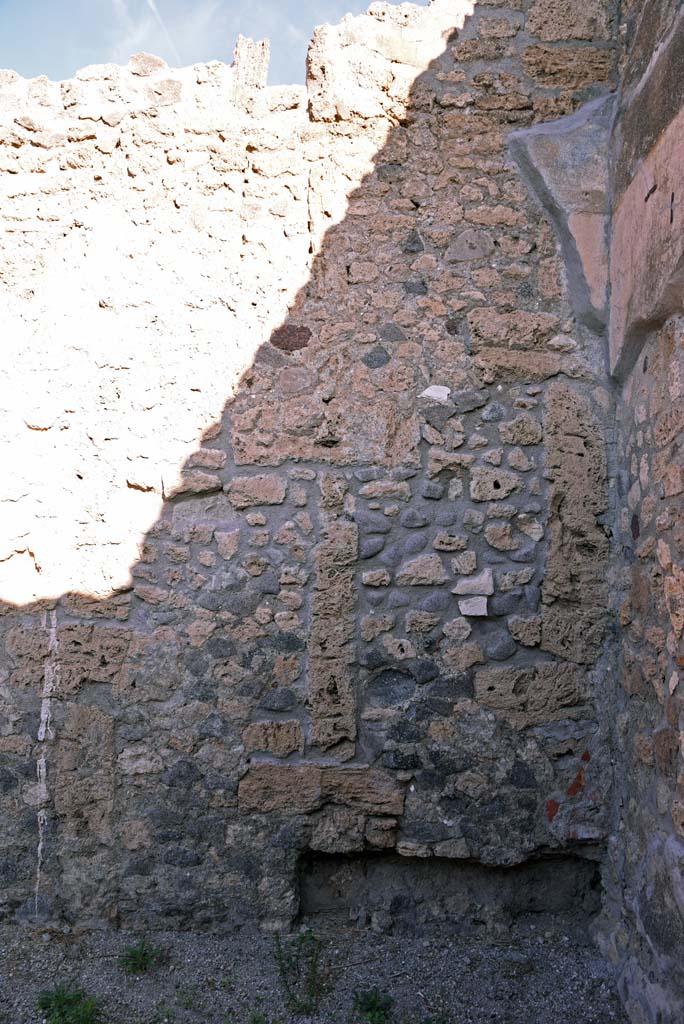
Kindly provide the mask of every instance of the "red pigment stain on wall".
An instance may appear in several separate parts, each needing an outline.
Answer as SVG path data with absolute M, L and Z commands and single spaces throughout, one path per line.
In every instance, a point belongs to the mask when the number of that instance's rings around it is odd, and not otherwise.
M 567 796 L 573 797 L 583 790 L 585 785 L 585 777 L 584 770 L 580 769 L 567 791 Z
M 557 814 L 560 808 L 560 804 L 554 799 L 549 799 L 546 803 L 546 814 L 548 822 L 552 822 Z

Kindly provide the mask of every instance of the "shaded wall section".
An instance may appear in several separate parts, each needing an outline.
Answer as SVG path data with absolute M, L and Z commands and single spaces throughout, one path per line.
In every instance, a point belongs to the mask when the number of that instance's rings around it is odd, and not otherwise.
M 612 140 L 612 199 L 610 360 L 618 385 L 619 529 L 624 575 L 620 610 L 622 695 L 615 710 L 618 772 L 618 826 L 610 847 L 608 952 L 620 971 L 622 996 L 633 1021 L 672 1024 L 684 1015 L 684 978 L 680 961 L 684 942 L 684 804 L 682 764 L 682 646 L 684 595 L 682 513 L 683 476 L 682 443 L 684 404 L 682 329 L 683 204 L 681 187 L 684 25 L 680 3 L 658 2 L 625 6 L 623 70 Z
M 26 920 L 229 927 L 252 919 L 275 928 L 297 914 L 302 856 L 377 852 L 503 867 L 542 857 L 600 858 L 609 827 L 611 772 L 604 712 L 610 670 L 607 581 L 609 494 L 605 424 L 611 413 L 602 336 L 574 313 L 551 223 L 507 153 L 509 132 L 567 114 L 614 84 L 613 6 L 596 1 L 574 14 L 563 5 L 434 1 L 428 8 L 373 5 L 368 15 L 318 32 L 310 52 L 308 91 L 264 88 L 263 49 L 242 42 L 235 63 L 172 71 L 144 54 L 122 67 L 91 68 L 61 85 L 4 74 L 2 89 L 3 293 L 11 350 L 2 372 L 8 460 L 0 674 L 3 913 Z

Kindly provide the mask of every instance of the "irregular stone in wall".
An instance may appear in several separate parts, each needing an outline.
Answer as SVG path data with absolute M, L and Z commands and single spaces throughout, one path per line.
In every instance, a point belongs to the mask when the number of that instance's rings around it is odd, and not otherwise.
M 304 745 L 302 730 L 299 722 L 295 720 L 260 722 L 250 724 L 243 734 L 243 742 L 247 751 L 252 752 L 258 751 L 271 754 L 278 757 L 285 757 L 295 752 L 303 753 Z
M 446 637 L 452 640 L 463 642 L 468 639 L 472 632 L 472 628 L 466 618 L 458 617 L 444 623 L 442 630 Z
M 373 587 L 388 587 L 391 583 L 391 577 L 389 571 L 385 569 L 376 569 L 362 573 L 362 582 L 364 586 Z
M 403 501 L 409 501 L 411 497 L 411 490 L 409 484 L 404 481 L 378 480 L 363 485 L 359 491 L 359 496 L 371 499 L 387 499 L 394 498 Z
M 542 622 L 541 617 L 537 616 L 527 618 L 515 615 L 509 618 L 507 623 L 509 631 L 514 639 L 521 644 L 528 647 L 537 646 L 541 640 L 541 630 Z
M 188 467 L 201 467 L 205 469 L 220 469 L 224 467 L 227 460 L 227 453 L 220 449 L 201 447 L 188 458 L 186 465 Z
M 655 732 L 653 737 L 654 745 L 655 763 L 663 776 L 674 781 L 676 774 L 677 755 L 679 747 L 679 733 L 672 728 L 666 727 Z
M 356 698 L 353 666 L 356 660 L 353 650 L 347 650 L 339 658 L 311 658 L 309 662 L 309 695 L 308 704 L 312 717 L 311 742 L 325 750 L 331 749 L 346 740 L 353 741 L 356 736 Z M 344 759 L 349 759 L 346 747 Z
M 541 425 L 533 416 L 524 413 L 514 419 L 499 425 L 499 433 L 502 441 L 508 444 L 524 446 L 538 444 L 542 439 L 543 434 Z
M 484 379 L 489 383 L 523 382 L 528 383 L 540 382 L 557 376 L 562 373 L 572 378 L 591 377 L 591 369 L 583 359 L 552 352 L 543 352 L 509 351 L 497 347 L 483 348 L 474 360 L 476 366 L 482 373 Z
M 107 598 L 95 598 L 89 595 L 77 594 L 67 594 L 62 597 L 62 606 L 67 615 L 89 619 L 110 619 L 114 621 L 125 621 L 129 618 L 132 595 L 129 591 L 124 593 L 116 593 Z
M 328 801 L 361 809 L 373 814 L 400 815 L 404 812 L 404 786 L 398 782 L 392 773 L 364 767 L 360 768 L 324 768 L 323 773 L 323 789 Z
M 517 474 L 499 468 L 477 467 L 472 471 L 470 483 L 470 496 L 474 501 L 485 502 L 502 500 L 521 488 L 521 481 Z
M 486 597 L 482 596 L 473 596 L 475 597 L 464 598 L 458 602 L 459 610 L 463 616 L 474 617 L 487 617 L 488 613 L 488 602 Z
M 314 745 L 329 749 L 344 741 L 353 741 L 356 737 L 356 698 L 353 667 L 356 657 L 354 647 L 356 600 L 355 569 L 358 554 L 358 526 L 345 519 L 329 521 L 323 539 L 315 549 L 314 558 L 316 572 L 312 602 L 309 647 L 309 706 L 311 714 L 311 740 Z
M 474 228 L 468 228 L 458 234 L 447 250 L 446 257 L 447 262 L 453 263 L 480 260 L 489 258 L 494 251 L 494 244 L 490 235 L 485 231 Z
M 605 606 L 595 606 L 583 607 L 573 602 L 559 601 L 543 609 L 541 648 L 562 658 L 581 664 L 593 664 L 602 653 L 602 643 L 605 632 L 606 613 Z
M 60 874 L 58 889 L 60 902 L 71 919 L 112 921 L 115 915 L 118 890 L 118 853 L 115 838 L 116 821 L 115 814 L 116 789 L 114 720 L 99 709 L 70 703 L 57 737 L 54 778 L 54 809 L 58 819 L 63 850 L 68 862 Z
M 184 472 L 179 483 L 173 490 L 171 496 L 175 496 L 192 494 L 196 495 L 215 492 L 221 490 L 223 485 L 220 477 L 215 474 L 195 470 L 193 471 Z
M 79 832 L 80 823 L 85 824 L 89 833 L 101 842 L 111 839 L 115 788 L 114 764 L 115 756 L 114 733 L 114 719 L 95 708 L 70 703 L 58 735 L 55 810 L 63 820 L 63 827 L 68 832 Z
M 493 573 L 491 569 L 485 569 L 476 576 L 472 575 L 459 580 L 452 592 L 458 595 L 475 595 L 488 596 L 494 593 Z
M 240 538 L 240 528 L 230 531 L 215 531 L 214 535 L 219 553 L 223 559 L 228 561 L 234 557 L 238 549 Z
M 282 351 L 289 353 L 301 350 L 307 348 L 312 335 L 311 330 L 304 325 L 297 325 L 288 323 L 277 329 L 272 335 L 270 339 L 271 344 Z
M 478 643 L 461 643 L 457 645 L 447 644 L 441 648 L 442 655 L 447 666 L 456 672 L 466 672 L 477 664 L 484 664 L 486 660 L 484 653 Z M 479 602 L 485 608 L 482 614 L 487 615 L 486 607 L 487 603 L 486 599 L 475 598 L 465 602 L 459 602 L 459 604 L 470 604 L 474 602 Z M 473 611 L 467 611 L 466 614 L 472 615 Z
M 684 573 L 678 566 L 672 564 L 672 575 L 666 577 L 664 584 L 667 608 L 671 623 L 677 639 L 681 638 L 684 627 Z
M 117 758 L 117 769 L 122 776 L 159 774 L 163 768 L 163 763 L 158 753 L 149 749 L 148 743 L 140 742 L 123 748 Z
M 471 468 L 475 458 L 471 455 L 448 451 L 439 448 L 431 447 L 429 457 L 427 471 L 428 477 L 433 477 L 445 470 L 452 472 Z
M 486 527 L 484 533 L 486 541 L 489 545 L 497 550 L 504 551 L 513 551 L 520 547 L 520 539 L 513 535 L 512 527 L 508 524 L 493 524 Z
M 578 718 L 587 713 L 588 685 L 584 671 L 575 665 L 560 663 L 543 663 L 523 668 L 492 668 L 479 670 L 475 676 L 475 699 L 484 706 L 493 710 L 519 729 L 567 718 Z
M 572 5 L 563 0 L 535 0 L 527 15 L 527 30 L 544 42 L 551 42 L 569 40 L 609 40 L 611 11 L 607 0 L 593 0 L 581 5 Z
M 112 694 L 121 703 L 129 701 L 137 704 L 150 700 L 166 700 L 183 682 L 183 646 L 177 632 L 169 627 L 161 627 L 149 633 L 132 634 L 129 647 L 120 673 L 113 681 Z
M 364 832 L 366 819 L 365 815 L 343 807 L 331 806 L 323 809 L 318 816 L 309 843 L 309 848 L 316 851 L 332 853 L 346 853 L 359 852 L 364 849 Z
M 396 580 L 399 585 L 414 586 L 424 586 L 439 585 L 446 582 L 448 577 L 441 559 L 436 553 L 427 555 L 421 555 L 404 563 L 398 570 Z
M 472 349 L 476 354 L 481 348 L 498 347 L 516 350 L 535 349 L 544 349 L 558 327 L 559 322 L 557 317 L 548 313 L 529 313 L 523 310 L 518 310 L 513 313 L 501 313 L 491 308 L 477 308 L 468 314 L 468 323 L 470 328 Z
M 141 77 L 146 77 L 164 70 L 167 66 L 165 61 L 161 58 L 144 52 L 140 52 L 130 57 L 128 63 L 128 68 L 132 74 Z
M 241 510 L 253 506 L 281 504 L 285 500 L 286 492 L 286 482 L 281 478 L 275 475 L 262 474 L 256 476 L 234 477 L 226 487 L 229 499 L 234 508 Z
M 404 788 L 390 773 L 366 767 L 354 768 L 328 768 L 315 765 L 278 765 L 264 763 L 251 766 L 239 784 L 239 805 L 241 810 L 262 812 L 281 811 L 292 814 L 311 813 L 328 802 L 375 814 L 400 815 L 404 808 Z
M 554 382 L 547 393 L 544 414 L 544 426 L 547 448 L 546 475 L 550 482 L 550 504 L 553 514 L 549 528 L 550 542 L 542 594 L 543 610 L 542 649 L 579 663 L 593 663 L 600 654 L 606 616 L 606 565 L 609 554 L 608 541 L 596 518 L 607 508 L 607 464 L 600 426 L 593 412 L 589 398 L 565 383 Z
M 329 398 L 322 387 L 313 393 L 275 400 L 271 395 L 260 397 L 259 406 L 261 411 L 260 430 L 248 429 L 235 417 L 232 429 L 232 441 L 236 465 L 279 465 L 288 458 L 317 461 L 340 465 L 372 463 L 394 465 L 417 461 L 419 427 L 417 415 L 407 415 L 397 407 L 396 401 L 377 395 L 371 404 L 357 393 L 354 385 L 341 397 Z M 254 411 L 255 399 L 250 396 L 250 412 Z M 270 443 L 264 444 L 264 434 Z
M 267 813 L 275 811 L 284 811 L 294 814 L 309 813 L 320 808 L 323 804 L 322 775 L 321 769 L 315 765 L 284 766 L 263 763 L 252 766 L 239 783 L 238 798 L 240 810 Z
M 592 48 L 562 47 L 553 48 L 541 45 L 534 45 L 527 48 L 523 55 L 523 64 L 526 72 L 537 84 L 549 88 L 578 89 L 600 82 L 608 84 L 611 80 L 614 68 L 614 60 L 612 51 L 607 49 L 603 51 Z
M 57 634 L 59 650 L 59 694 L 63 696 L 78 693 L 82 685 L 89 683 L 115 683 L 124 664 L 132 632 L 123 629 L 74 624 L 60 627 Z M 39 690 L 44 676 L 44 665 L 48 652 L 45 630 L 17 628 L 10 631 L 7 641 L 7 652 L 18 661 L 18 666 L 10 678 L 13 685 L 31 686 Z

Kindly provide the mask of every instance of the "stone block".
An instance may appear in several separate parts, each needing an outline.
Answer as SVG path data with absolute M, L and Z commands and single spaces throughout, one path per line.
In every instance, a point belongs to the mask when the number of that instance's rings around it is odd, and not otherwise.
M 507 623 L 510 634 L 516 641 L 524 646 L 531 647 L 539 645 L 541 641 L 542 620 L 540 616 L 535 616 L 527 618 L 522 616 L 514 615 L 509 618 Z
M 488 614 L 488 602 L 486 597 L 482 596 L 474 596 L 476 597 L 464 598 L 458 602 L 460 612 L 462 616 L 471 617 L 486 617 Z
M 560 662 L 540 664 L 523 668 L 495 668 L 479 670 L 475 676 L 475 700 L 494 711 L 518 729 L 567 718 L 577 718 L 586 713 L 586 703 L 588 696 L 588 684 L 584 671 L 576 666 Z
M 472 627 L 466 618 L 460 617 L 444 623 L 442 629 L 445 636 L 451 640 L 464 641 L 472 634 Z
M 299 722 L 295 720 L 256 722 L 248 726 L 242 737 L 245 748 L 248 753 L 255 752 L 269 753 L 277 757 L 285 757 L 296 752 L 302 753 L 304 748 L 303 734 Z
M 491 569 L 487 568 L 477 575 L 468 576 L 458 581 L 452 592 L 457 595 L 473 595 L 488 596 L 494 594 L 494 588 L 493 573 Z
M 523 64 L 526 74 L 539 85 L 546 88 L 569 89 L 581 89 L 596 83 L 610 83 L 614 68 L 612 51 L 608 49 L 603 50 L 592 48 L 563 46 L 553 47 L 541 45 L 531 45 L 523 53 Z
M 280 812 L 292 814 L 308 814 L 318 809 L 323 805 L 322 770 L 316 765 L 301 765 L 293 766 L 262 763 L 252 765 L 240 781 L 238 789 L 238 804 L 241 811 L 261 813 Z
M 447 644 L 442 648 L 442 655 L 447 666 L 454 671 L 459 673 L 466 672 L 474 666 L 480 664 L 484 664 L 486 660 L 484 653 L 480 645 L 474 642 L 469 643 Z
M 472 500 L 480 502 L 499 501 L 504 499 L 521 488 L 521 478 L 515 473 L 500 468 L 478 467 L 471 472 L 470 487 L 470 495 Z
M 426 586 L 439 585 L 447 582 L 448 577 L 441 558 L 436 554 L 428 554 L 419 556 L 402 564 L 397 572 L 396 580 L 399 585 L 408 586 Z
M 465 262 L 488 259 L 494 251 L 494 244 L 490 235 L 485 231 L 474 228 L 468 228 L 457 235 L 446 251 L 446 261 L 452 263 Z
M 527 15 L 527 30 L 543 42 L 552 42 L 578 40 L 593 41 L 610 39 L 611 8 L 605 0 L 590 0 L 581 6 L 568 4 L 565 0 L 535 0 Z
M 507 444 L 522 446 L 534 445 L 541 442 L 543 435 L 542 425 L 531 414 L 523 413 L 511 421 L 499 423 L 499 433 L 502 441 Z
M 282 478 L 274 474 L 261 474 L 253 476 L 235 477 L 225 486 L 231 505 L 236 509 L 241 510 L 256 506 L 282 504 L 285 500 L 287 488 L 286 483 Z
M 468 316 L 473 353 L 479 353 L 482 349 L 501 348 L 516 350 L 544 350 L 549 340 L 557 330 L 559 322 L 557 317 L 548 313 L 529 313 L 520 309 L 510 313 L 501 313 L 492 308 L 482 307 L 472 311 Z
M 362 574 L 362 582 L 364 586 L 377 588 L 380 587 L 388 587 L 391 582 L 391 577 L 389 572 L 385 569 L 368 570 Z
M 323 768 L 323 787 L 326 799 L 333 803 L 351 807 L 373 814 L 400 815 L 404 812 L 405 789 L 392 773 L 365 767 L 359 768 Z
M 214 535 L 219 553 L 223 559 L 229 561 L 234 557 L 238 549 L 240 538 L 240 530 L 236 529 L 231 531 L 215 531 Z

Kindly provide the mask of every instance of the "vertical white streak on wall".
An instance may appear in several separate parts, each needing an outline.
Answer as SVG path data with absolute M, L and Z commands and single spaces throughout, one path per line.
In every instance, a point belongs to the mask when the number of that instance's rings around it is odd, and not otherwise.
M 57 687 L 59 667 L 57 658 L 58 646 L 56 610 L 51 610 L 50 615 L 50 623 L 48 635 L 48 655 L 44 664 L 44 677 L 38 736 L 38 741 L 42 743 L 46 740 L 54 740 L 54 733 L 52 727 L 52 697 Z M 42 625 L 44 630 L 48 630 L 46 615 L 42 612 Z
M 38 842 L 36 859 L 35 900 L 35 917 L 38 918 L 38 904 L 41 882 L 45 843 L 48 820 L 48 806 L 50 799 L 47 770 L 47 744 L 56 738 L 52 722 L 52 704 L 59 685 L 59 671 L 57 621 L 57 610 L 51 610 L 49 625 L 45 611 L 41 617 L 41 626 L 48 636 L 48 651 L 44 663 L 44 675 L 40 714 L 40 721 L 37 738 L 40 745 L 38 753 L 36 768 L 38 787 Z

